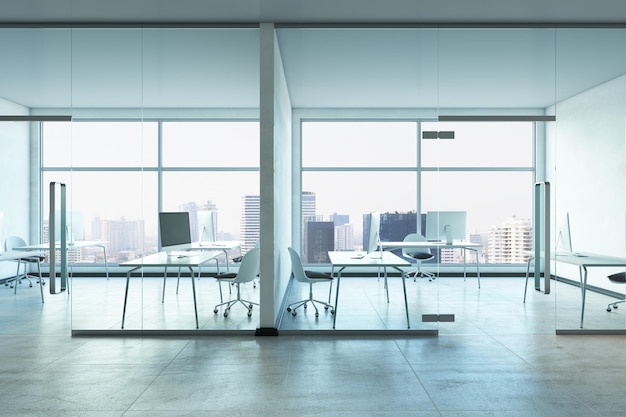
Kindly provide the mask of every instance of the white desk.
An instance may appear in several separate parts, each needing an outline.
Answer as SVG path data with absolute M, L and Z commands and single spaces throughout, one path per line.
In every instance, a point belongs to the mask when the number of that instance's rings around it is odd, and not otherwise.
M 109 274 L 107 261 L 106 246 L 106 241 L 77 240 L 73 242 L 68 242 L 66 248 L 68 250 L 78 249 L 88 247 L 98 247 L 102 248 L 103 252 L 105 268 L 107 279 L 109 279 Z M 49 251 L 50 247 L 50 243 L 44 243 L 42 244 L 38 244 L 28 245 L 20 247 L 14 248 L 18 250 L 31 251 Z M 61 243 L 56 241 L 55 246 L 57 250 L 61 250 Z
M 361 267 L 378 268 L 383 267 L 385 275 L 385 285 L 387 285 L 387 273 L 386 268 L 390 267 L 401 273 L 404 296 L 407 324 L 407 328 L 410 328 L 408 307 L 405 278 L 405 272 L 401 269 L 412 265 L 407 261 L 390 252 L 383 251 L 363 256 L 362 258 L 356 258 L 357 252 L 329 251 L 328 253 L 333 269 L 338 268 L 337 275 L 336 297 L 335 304 L 335 313 L 333 319 L 333 329 L 335 328 L 338 306 L 338 301 L 342 271 L 350 267 Z
M 226 259 L 226 268 L 229 273 L 229 258 L 228 251 L 238 248 L 241 249 L 241 242 L 237 241 L 215 241 L 213 242 L 195 242 L 190 245 L 190 250 L 213 251 L 221 250 L 224 254 Z M 217 272 L 219 275 L 219 264 L 216 257 Z
M 5 261 L 19 261 L 23 258 L 31 258 L 36 257 L 38 266 L 39 280 L 42 303 L 44 302 L 43 288 L 42 287 L 43 283 L 43 279 L 41 273 L 41 269 L 40 262 L 38 258 L 41 254 L 39 253 L 34 253 L 30 251 L 14 251 L 10 251 L 0 252 L 0 262 Z M 17 272 L 16 277 L 16 282 L 19 275 L 19 270 L 20 262 L 18 262 Z M 17 281 L 14 287 L 14 295 L 17 290 Z
M 581 311 L 580 328 L 583 328 L 584 315 L 585 311 L 585 302 L 587 286 L 588 268 L 597 267 L 626 267 L 626 258 L 616 257 L 586 252 L 576 252 L 574 253 L 559 253 L 551 255 L 551 260 L 568 264 L 578 266 L 580 271 L 581 293 L 582 298 L 581 305 Z M 529 268 L 531 261 L 535 258 L 529 258 L 527 267 L 524 297 L 524 302 L 526 298 L 526 292 L 529 276 Z M 543 251 L 540 257 L 545 258 Z
M 165 290 L 165 281 L 168 267 L 178 267 L 180 276 L 180 268 L 187 267 L 191 271 L 192 275 L 191 279 L 195 314 L 196 328 L 199 328 L 198 319 L 195 285 L 195 281 L 193 278 L 193 267 L 198 267 L 198 277 L 200 277 L 200 267 L 221 254 L 215 250 L 214 252 L 202 252 L 194 253 L 189 256 L 175 256 L 169 255 L 165 252 L 161 252 L 127 262 L 121 263 L 120 266 L 131 267 L 126 276 L 126 284 L 123 311 L 121 328 L 123 329 L 124 325 L 127 302 L 129 283 L 132 272 L 145 267 L 165 267 L 165 272 L 163 290 Z
M 466 277 L 466 254 L 467 250 L 475 252 L 476 258 L 476 266 L 478 286 L 480 288 L 479 250 L 483 246 L 480 244 L 462 241 L 456 241 L 451 243 L 426 241 L 418 242 L 390 241 L 392 242 L 380 242 L 380 245 L 383 250 L 389 250 L 407 248 L 405 249 L 416 248 L 428 248 L 433 249 L 452 248 L 450 249 L 458 248 L 463 249 L 464 263 L 463 261 L 464 280 Z

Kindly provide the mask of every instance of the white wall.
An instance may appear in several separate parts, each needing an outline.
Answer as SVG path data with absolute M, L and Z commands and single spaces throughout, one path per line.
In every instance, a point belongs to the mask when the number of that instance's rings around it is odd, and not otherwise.
M 548 130 L 548 179 L 553 183 L 554 203 L 553 211 L 565 211 L 569 212 L 573 251 L 593 252 L 626 257 L 625 214 L 626 207 L 625 158 L 626 76 L 621 76 L 557 104 L 556 114 L 557 122 L 553 133 Z M 591 278 L 593 285 L 607 284 L 606 276 L 609 271 L 596 271 Z M 557 273 L 562 276 L 567 267 L 557 265 Z M 577 269 L 572 277 L 578 279 Z
M 275 174 L 274 183 L 274 219 L 275 225 L 274 250 L 276 274 L 274 286 L 274 313 L 277 320 L 282 314 L 281 307 L 288 285 L 291 273 L 291 264 L 287 248 L 293 245 L 291 241 L 292 231 L 292 188 L 293 178 L 291 169 L 292 165 L 292 107 L 278 43 L 275 39 L 275 93 L 274 130 L 275 134 L 274 155 Z
M 261 299 L 260 328 L 265 329 L 276 328 L 278 318 L 281 314 L 280 307 L 289 279 L 290 262 L 285 249 L 290 245 L 291 227 L 291 107 L 279 49 L 276 40 L 273 24 L 261 24 L 261 58 L 260 129 L 261 134 L 260 167 L 261 225 L 260 224 L 261 270 L 260 299 Z

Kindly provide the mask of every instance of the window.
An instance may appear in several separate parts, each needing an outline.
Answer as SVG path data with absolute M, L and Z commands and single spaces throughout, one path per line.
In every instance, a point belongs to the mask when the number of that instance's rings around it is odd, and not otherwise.
M 522 252 L 531 248 L 531 222 L 532 188 L 534 180 L 533 123 L 448 123 L 409 121 L 302 121 L 302 174 L 303 258 L 305 262 L 324 262 L 321 254 L 331 250 L 360 250 L 364 247 L 363 228 L 367 214 L 373 211 L 382 213 L 381 240 L 388 241 L 402 240 L 406 234 L 418 231 L 425 233 L 425 215 L 426 211 L 461 210 L 468 212 L 466 239 L 483 245 L 479 260 L 484 263 L 523 263 Z M 424 131 L 441 131 L 454 132 L 454 139 L 420 139 Z M 462 262 L 462 257 L 447 256 L 438 258 L 447 262 Z M 333 236 L 320 240 L 322 234 L 330 235 L 328 222 L 334 226 Z M 514 254 L 508 249 L 515 245 Z
M 53 181 L 67 184 L 68 211 L 76 214 L 74 221 L 82 221 L 83 225 L 71 229 L 85 230 L 75 239 L 106 240 L 108 261 L 116 263 L 158 251 L 158 211 L 190 211 L 209 209 L 217 212 L 217 238 L 221 240 L 238 240 L 246 230 L 240 229 L 245 195 L 258 195 L 259 144 L 258 121 L 185 122 L 151 121 L 75 121 L 71 123 L 44 123 L 42 137 L 42 168 L 44 212 L 43 240 L 47 242 L 48 184 Z M 103 263 L 101 252 L 85 252 L 74 254 L 72 260 L 83 263 Z

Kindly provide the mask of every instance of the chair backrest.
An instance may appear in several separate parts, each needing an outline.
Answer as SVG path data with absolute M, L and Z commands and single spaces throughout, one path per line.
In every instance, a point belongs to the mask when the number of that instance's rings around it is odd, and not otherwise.
M 260 248 L 253 248 L 246 253 L 243 257 L 236 277 L 233 282 L 242 283 L 253 281 L 259 273 L 260 267 Z
M 26 246 L 26 242 L 21 238 L 17 236 L 10 236 L 6 238 L 4 243 L 4 247 L 6 251 L 10 251 L 17 247 Z
M 402 256 L 413 258 L 417 254 L 423 254 L 432 255 L 430 248 L 402 248 Z M 425 242 L 427 238 L 418 233 L 412 233 L 405 236 L 404 242 Z
M 306 275 L 302 264 L 300 256 L 298 254 L 293 248 L 289 247 L 288 250 L 290 255 L 292 268 L 292 272 L 296 280 L 302 282 L 309 283 L 310 281 Z

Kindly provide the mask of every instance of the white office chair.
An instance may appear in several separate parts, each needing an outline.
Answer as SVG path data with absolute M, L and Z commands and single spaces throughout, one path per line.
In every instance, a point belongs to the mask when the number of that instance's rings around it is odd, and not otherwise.
M 330 309 L 331 315 L 335 312 L 334 308 L 330 303 L 332 288 L 333 277 L 329 274 L 312 271 L 305 271 L 300 258 L 296 251 L 290 247 L 288 248 L 291 260 L 292 270 L 293 277 L 298 281 L 309 285 L 309 296 L 307 299 L 292 303 L 287 306 L 287 311 L 291 312 L 292 316 L 297 316 L 297 309 L 302 306 L 306 309 L 309 302 L 315 307 L 315 318 L 319 317 L 319 312 L 315 303 L 322 304 L 325 310 Z M 321 282 L 330 283 L 329 296 L 329 303 L 313 299 L 312 285 Z
M 41 263 L 45 258 L 41 256 L 35 255 L 17 259 L 17 272 L 15 278 L 7 281 L 4 285 L 10 285 L 14 289 L 14 293 L 16 293 L 18 284 L 24 279 L 29 282 L 29 287 L 32 287 L 32 282 L 27 271 L 26 264 L 36 264 L 38 269 L 38 275 L 36 279 L 37 283 L 39 283 L 42 300 L 44 302 L 42 285 L 45 285 L 41 272 Z M 17 236 L 10 236 L 5 239 L 4 245 L 5 251 L 11 251 L 18 247 L 26 246 L 26 242 L 21 238 Z M 24 272 L 20 273 L 20 268 L 23 262 L 24 264 Z
M 421 271 L 421 262 L 431 260 L 435 257 L 429 248 L 424 248 L 402 248 L 402 255 L 403 257 L 415 260 L 417 267 L 413 274 L 413 280 L 416 281 L 417 277 L 422 277 L 427 278 L 430 282 L 436 278 L 435 274 L 428 272 Z M 420 234 L 416 233 L 411 233 L 404 237 L 404 242 L 426 242 L 426 238 Z
M 244 255 L 237 273 L 225 273 L 215 276 L 218 283 L 225 282 L 236 285 L 237 289 L 237 299 L 226 301 L 216 305 L 213 312 L 217 315 L 219 306 L 226 306 L 223 315 L 227 318 L 231 308 L 234 304 L 239 303 L 243 304 L 248 311 L 248 318 L 252 315 L 252 307 L 259 304 L 248 300 L 241 299 L 240 288 L 241 284 L 252 281 L 257 277 L 260 267 L 260 248 L 253 248 Z M 220 299 L 223 300 L 222 297 L 221 285 L 220 288 Z

